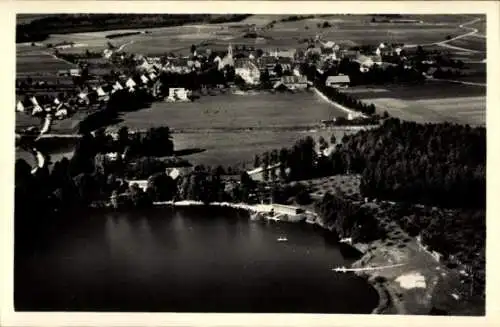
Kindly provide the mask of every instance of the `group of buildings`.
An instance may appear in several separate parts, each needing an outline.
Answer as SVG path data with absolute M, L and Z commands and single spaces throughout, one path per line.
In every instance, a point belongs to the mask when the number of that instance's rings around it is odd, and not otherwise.
M 101 108 L 110 98 L 113 93 L 119 90 L 134 92 L 138 89 L 146 89 L 155 99 L 163 98 L 168 102 L 189 101 L 191 91 L 182 85 L 163 90 L 158 77 L 163 73 L 187 74 L 215 68 L 224 72 L 233 67 L 235 75 L 250 86 L 258 86 L 265 75 L 275 89 L 283 88 L 293 90 L 308 88 L 308 79 L 300 72 L 300 64 L 315 62 L 319 68 L 333 62 L 337 62 L 345 58 L 359 62 L 362 71 L 367 71 L 375 64 L 381 64 L 383 55 L 401 55 L 402 46 L 393 46 L 382 43 L 370 53 L 362 54 L 360 50 L 346 49 L 341 45 L 331 41 L 324 42 L 317 36 L 317 40 L 304 51 L 295 49 L 258 49 L 248 46 L 236 46 L 236 52 L 230 43 L 226 52 L 213 53 L 209 48 L 203 54 L 194 49 L 190 56 L 182 57 L 169 56 L 165 57 L 147 57 L 140 55 L 134 55 L 135 73 L 129 75 L 117 74 L 110 80 L 85 83 L 83 87 L 75 88 L 73 92 L 66 92 L 57 96 L 38 95 L 22 96 L 17 98 L 16 111 L 36 116 L 64 119 L 76 110 Z M 344 87 L 349 85 L 351 79 L 346 75 L 328 76 L 325 83 L 331 87 Z M 114 62 L 124 60 L 124 55 L 111 49 L 105 49 L 102 57 Z M 57 76 L 81 76 L 81 70 L 76 68 L 58 71 Z

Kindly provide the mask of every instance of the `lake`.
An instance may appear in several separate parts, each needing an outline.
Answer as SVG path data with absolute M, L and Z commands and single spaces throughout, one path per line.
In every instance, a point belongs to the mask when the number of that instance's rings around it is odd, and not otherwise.
M 335 267 L 350 264 L 357 258 L 346 248 L 341 248 L 331 235 L 315 226 L 302 224 L 251 221 L 246 213 L 220 208 L 157 208 L 144 212 L 94 212 L 83 217 L 74 215 L 53 226 L 48 226 L 37 232 L 43 236 L 32 241 L 28 251 L 19 251 L 16 246 L 15 265 L 15 309 L 23 311 L 108 311 L 199 312 L 310 313 L 370 313 L 378 301 L 378 294 L 365 280 L 350 273 L 341 275 L 330 270 Z M 279 237 L 286 237 L 288 242 L 277 242 Z

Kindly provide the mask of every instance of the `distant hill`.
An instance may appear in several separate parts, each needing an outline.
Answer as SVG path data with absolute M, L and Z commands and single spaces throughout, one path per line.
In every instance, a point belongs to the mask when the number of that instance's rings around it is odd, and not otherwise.
M 193 23 L 204 23 L 209 24 L 229 22 L 239 22 L 252 15 L 235 14 L 231 15 L 191 14 L 178 14 L 174 15 L 168 14 L 59 14 L 43 15 L 39 14 L 35 15 L 24 14 L 17 16 L 16 31 L 16 43 L 41 41 L 47 38 L 51 34 L 60 34 L 122 29 L 164 27 L 181 25 Z

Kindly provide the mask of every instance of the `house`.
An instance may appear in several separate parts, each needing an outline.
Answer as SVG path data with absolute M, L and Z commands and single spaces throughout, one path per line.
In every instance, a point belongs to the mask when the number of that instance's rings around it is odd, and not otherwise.
M 326 80 L 325 85 L 328 87 L 332 87 L 336 88 L 341 87 L 345 87 L 349 86 L 350 82 L 350 79 L 348 75 L 337 75 L 335 76 L 328 76 Z
M 169 94 L 166 100 L 166 101 L 171 102 L 189 101 L 188 97 L 189 93 L 185 88 L 169 88 Z
M 286 87 L 289 89 L 293 90 L 298 89 L 304 89 L 308 87 L 308 83 L 307 78 L 306 76 L 282 76 L 281 79 L 281 83 Z
M 103 52 L 103 57 L 107 59 L 111 58 L 111 57 L 113 53 L 113 51 L 109 49 L 105 49 Z
M 127 183 L 129 187 L 130 187 L 135 184 L 141 189 L 145 192 L 147 190 L 148 184 L 148 180 L 128 180 Z
M 123 86 L 120 84 L 121 83 L 117 81 L 113 86 L 113 91 L 111 92 L 115 92 L 119 90 L 123 90 Z
M 69 113 L 69 105 L 66 103 L 60 103 L 55 110 L 54 117 L 60 120 L 63 119 L 67 118 Z
M 140 76 L 141 81 L 143 84 L 147 84 L 149 81 L 149 80 L 144 74 Z
M 26 101 L 26 99 L 24 100 L 18 100 L 16 104 L 16 111 L 19 112 L 26 112 L 30 110 L 33 106 L 33 105 L 30 100 Z
M 270 56 L 277 58 L 289 58 L 291 59 L 295 58 L 296 52 L 297 52 L 296 49 L 291 49 L 283 50 L 279 49 L 275 49 L 273 50 L 269 50 L 268 52 Z
M 131 92 L 135 91 L 134 87 L 137 85 L 135 81 L 131 78 L 129 78 L 126 82 L 125 84 Z
M 166 169 L 165 173 L 175 180 L 176 179 L 179 177 L 181 177 L 190 173 L 193 171 L 193 168 L 190 164 L 189 166 L 171 167 L 166 168 Z
M 278 63 L 278 59 L 276 57 L 266 56 L 261 56 L 257 61 L 258 66 L 261 71 L 265 70 L 272 71 L 277 63 Z
M 248 58 L 240 58 L 235 61 L 235 74 L 241 77 L 247 84 L 251 84 L 253 85 L 257 84 L 260 80 L 260 72 L 256 65 Z
M 81 70 L 77 68 L 73 69 L 71 69 L 69 70 L 69 74 L 70 76 L 74 76 L 76 77 L 81 76 Z
M 69 76 L 70 74 L 68 70 L 58 70 L 57 75 L 60 77 Z
M 275 213 L 289 215 L 298 215 L 304 213 L 304 209 L 293 206 L 286 205 L 274 203 L 272 205 L 272 209 Z

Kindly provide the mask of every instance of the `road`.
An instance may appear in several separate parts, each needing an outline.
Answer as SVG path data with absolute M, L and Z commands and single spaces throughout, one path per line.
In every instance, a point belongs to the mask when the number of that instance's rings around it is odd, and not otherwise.
M 467 26 L 478 22 L 482 20 L 482 18 L 477 18 L 462 24 L 457 27 L 468 30 L 468 32 L 449 39 L 443 41 L 425 44 L 411 44 L 403 46 L 406 48 L 414 48 L 420 46 L 429 46 L 436 45 L 456 50 L 467 52 L 477 53 L 481 53 L 483 51 L 479 51 L 460 47 L 454 46 L 448 44 L 449 42 L 470 36 L 474 36 L 483 37 L 482 35 L 478 34 L 478 29 L 474 28 L 468 27 Z

